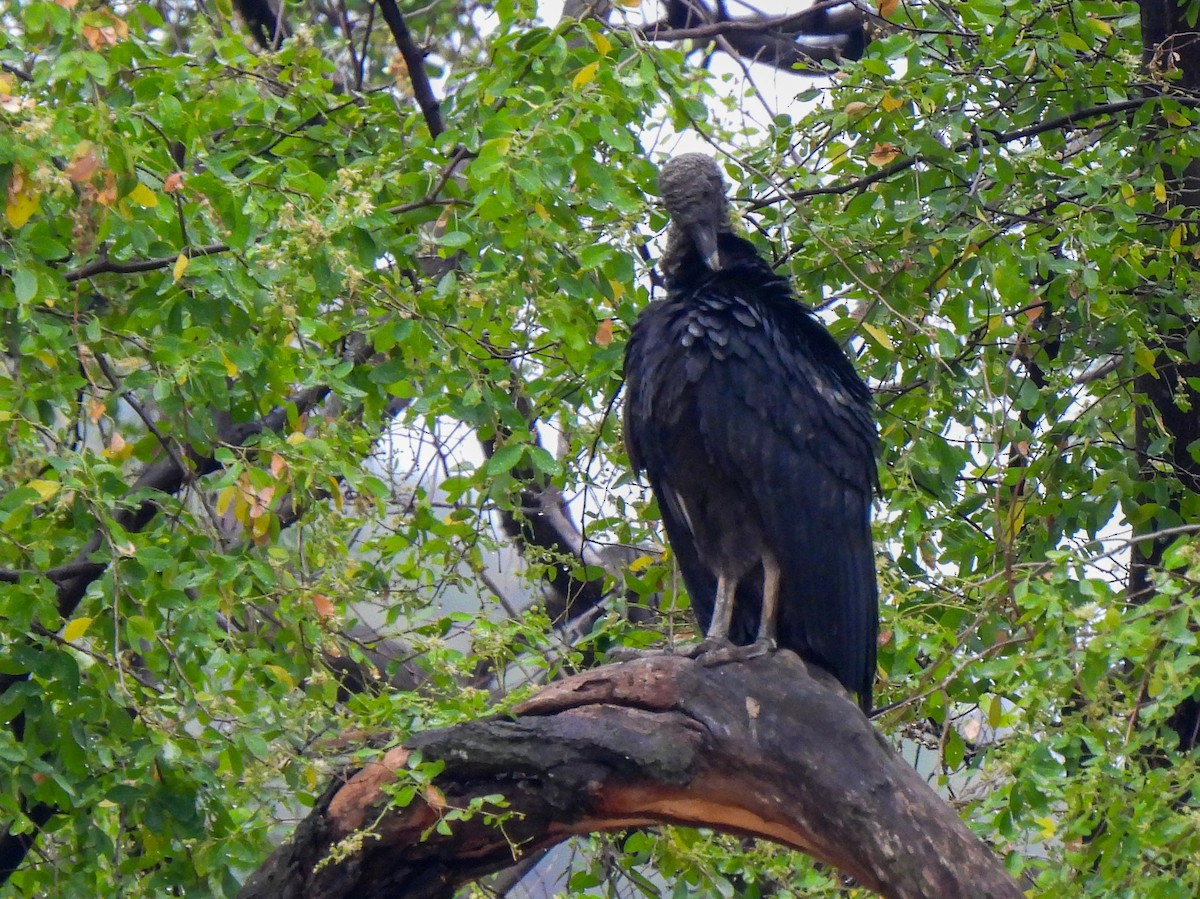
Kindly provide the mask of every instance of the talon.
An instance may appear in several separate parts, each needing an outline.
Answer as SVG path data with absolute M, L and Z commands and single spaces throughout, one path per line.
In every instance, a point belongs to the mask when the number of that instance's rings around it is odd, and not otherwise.
M 761 639 L 751 644 L 742 646 L 731 645 L 727 643 L 704 653 L 700 656 L 699 661 L 706 667 L 713 667 L 734 662 L 745 661 L 772 653 L 776 650 L 775 641 L 770 639 Z
M 726 639 L 711 637 L 705 639 L 699 643 L 688 647 L 681 647 L 679 654 L 688 658 L 697 659 L 728 649 L 734 648 L 732 643 Z

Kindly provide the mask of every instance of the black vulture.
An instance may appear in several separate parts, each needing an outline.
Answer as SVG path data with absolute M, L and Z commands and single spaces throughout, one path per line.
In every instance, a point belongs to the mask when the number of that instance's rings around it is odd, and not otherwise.
M 711 665 L 785 647 L 834 675 L 870 712 L 877 646 L 878 604 L 869 511 L 877 481 L 875 454 L 877 439 L 871 395 L 850 361 L 810 308 L 797 301 L 786 279 L 776 275 L 750 242 L 734 234 L 721 171 L 711 157 L 693 153 L 672 158 L 661 170 L 660 191 L 671 220 L 661 266 L 667 296 L 650 304 L 636 320 L 626 351 L 625 441 L 634 471 L 645 471 L 659 505 L 666 533 L 706 638 L 699 648 L 702 660 Z

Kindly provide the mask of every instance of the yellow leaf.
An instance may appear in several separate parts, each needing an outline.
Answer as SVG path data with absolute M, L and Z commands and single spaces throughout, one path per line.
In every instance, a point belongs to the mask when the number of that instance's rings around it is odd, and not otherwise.
M 1169 246 L 1174 249 L 1178 249 L 1182 244 L 1184 233 L 1184 227 L 1182 224 L 1175 227 L 1169 238 Z
M 295 682 L 290 673 L 285 669 L 278 665 L 271 664 L 265 666 L 268 671 L 275 675 L 276 679 L 286 684 L 291 689 L 295 689 Z
M 534 210 L 539 217 L 544 221 L 548 221 L 550 218 L 549 212 L 541 202 L 534 202 Z
M 884 96 L 881 101 L 881 105 L 885 111 L 890 112 L 899 108 L 904 104 L 904 100 L 893 96 L 889 91 Z
M 1023 67 L 1023 74 L 1030 74 L 1036 67 L 1038 59 L 1036 47 L 1030 51 L 1030 52 Z
M 238 368 L 226 355 L 222 349 L 221 351 L 221 357 L 224 363 L 227 374 L 228 377 L 233 378 L 238 374 Z
M 590 37 L 598 52 L 602 55 L 607 55 L 611 50 L 613 45 L 602 32 L 597 31 L 590 33 Z
M 1085 19 L 1086 24 L 1095 32 L 1104 36 L 1110 36 L 1114 33 L 1110 24 L 1102 19 L 1090 16 Z
M 37 479 L 29 482 L 28 486 L 37 492 L 40 498 L 43 502 L 49 500 L 57 493 L 61 486 L 60 482 L 48 480 Z
M 216 510 L 217 514 L 222 516 L 226 514 L 232 504 L 236 494 L 236 488 L 230 486 L 222 489 L 217 493 Z
M 608 282 L 612 291 L 614 300 L 619 301 L 623 296 L 625 290 L 625 286 L 622 282 L 612 279 L 608 279 Z
M 189 263 L 189 258 L 186 254 L 180 253 L 176 261 L 173 270 L 173 281 L 178 282 L 184 273 Z
M 862 329 L 868 333 L 875 342 L 885 349 L 890 350 L 894 350 L 894 343 L 884 331 L 876 326 L 864 321 L 861 323 Z
M 62 632 L 62 639 L 67 642 L 73 642 L 82 637 L 87 630 L 94 619 L 89 617 L 83 617 L 74 619 L 67 624 Z
M 11 227 L 15 229 L 20 228 L 28 221 L 37 210 L 40 200 L 35 188 L 26 179 L 22 169 L 14 167 L 10 180 L 7 193 L 6 218 Z
M 1154 351 L 1144 345 L 1139 345 L 1134 351 L 1134 357 L 1135 361 L 1143 370 L 1157 378 L 1159 377 L 1157 369 L 1157 356 Z
M 599 61 L 594 61 L 580 69 L 572 81 L 572 85 L 577 89 L 582 87 L 593 81 L 597 73 L 599 66 Z
M 154 192 L 147 186 L 139 183 L 128 195 L 128 199 L 135 204 L 145 208 L 150 208 L 157 205 L 158 199 Z
M 1167 198 L 1166 188 L 1164 183 L 1160 181 L 1156 181 L 1153 188 L 1156 201 L 1160 203 L 1165 203 Z
M 992 695 L 988 713 L 988 720 L 989 724 L 993 729 L 997 729 L 1003 724 L 1004 718 L 1004 713 L 1003 702 L 999 695 Z
M 1186 128 L 1190 127 L 1190 122 L 1187 116 L 1176 110 L 1164 111 L 1164 118 L 1173 126 L 1181 128 Z
M 655 560 L 653 556 L 646 554 L 638 557 L 631 562 L 628 566 L 631 572 L 638 573 L 648 568 L 653 564 Z
M 301 431 L 293 431 L 287 436 L 286 441 L 289 445 L 295 446 L 303 443 L 307 441 L 307 437 L 305 433 Z
M 1041 837 L 1047 840 L 1051 839 L 1056 833 L 1056 827 L 1054 819 L 1048 816 L 1033 819 L 1041 828 Z

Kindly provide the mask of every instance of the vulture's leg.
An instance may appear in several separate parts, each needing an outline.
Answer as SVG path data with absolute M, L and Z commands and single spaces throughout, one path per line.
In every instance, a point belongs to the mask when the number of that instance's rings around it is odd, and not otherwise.
M 758 636 L 754 646 L 759 648 L 764 652 L 773 652 L 777 647 L 776 637 L 779 608 L 779 592 L 781 572 L 778 565 L 769 553 L 762 556 L 763 576 L 762 602 Z
M 763 573 L 763 584 L 759 631 L 755 643 L 743 646 L 736 646 L 729 643 L 728 632 L 731 625 L 734 599 L 737 583 L 734 579 L 719 578 L 713 618 L 709 633 L 700 648 L 700 660 L 703 665 L 711 666 L 754 658 L 775 651 L 780 577 L 779 567 L 770 556 L 764 555 L 762 559 Z
M 723 573 L 719 573 L 713 615 L 705 643 L 724 644 L 730 640 L 728 636 L 732 621 L 733 610 L 737 584 L 737 580 L 729 577 Z

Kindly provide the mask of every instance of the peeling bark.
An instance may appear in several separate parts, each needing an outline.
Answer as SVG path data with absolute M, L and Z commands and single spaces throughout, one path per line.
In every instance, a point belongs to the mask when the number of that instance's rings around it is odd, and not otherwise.
M 873 729 L 857 707 L 829 676 L 809 669 L 788 651 L 742 663 L 709 668 L 691 659 L 663 656 L 606 666 L 552 685 L 518 707 L 513 718 L 478 721 L 413 736 L 378 760 L 330 787 L 311 814 L 242 889 L 242 899 L 261 897 L 448 897 L 463 884 L 511 865 L 516 859 L 577 834 L 663 824 L 699 826 L 766 839 L 804 851 L 890 898 L 1015 899 L 1024 895 L 997 858 Z M 415 750 L 446 765 L 424 797 L 405 808 L 388 808 L 384 790 Z M 506 797 L 508 817 L 497 827 L 477 816 L 452 823 L 449 837 L 431 831 L 448 809 L 465 807 L 474 798 L 500 793 Z M 346 838 L 344 859 L 323 864 L 333 847 Z

